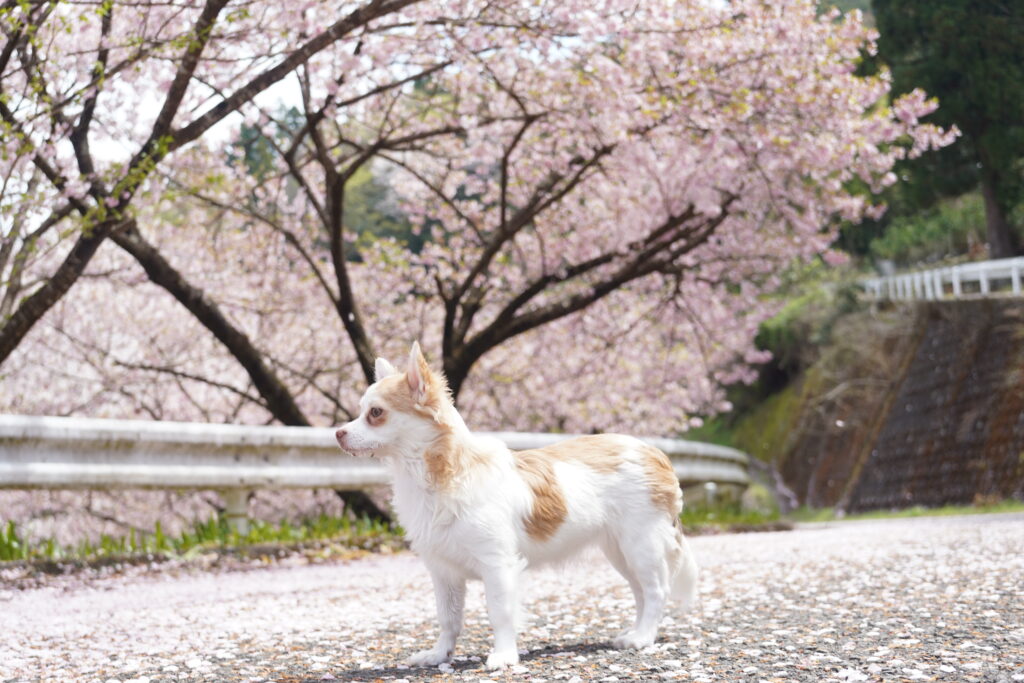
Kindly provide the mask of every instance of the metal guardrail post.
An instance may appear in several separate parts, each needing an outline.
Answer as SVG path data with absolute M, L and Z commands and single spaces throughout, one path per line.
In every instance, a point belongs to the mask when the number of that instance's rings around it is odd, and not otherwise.
M 230 527 L 240 535 L 244 536 L 248 534 L 250 529 L 250 523 L 248 513 L 248 501 L 250 490 L 234 488 L 232 489 L 224 489 L 219 492 L 225 504 L 225 515 Z
M 713 482 L 708 482 L 704 484 L 705 500 L 705 504 L 709 507 L 714 506 L 717 500 L 717 484 Z

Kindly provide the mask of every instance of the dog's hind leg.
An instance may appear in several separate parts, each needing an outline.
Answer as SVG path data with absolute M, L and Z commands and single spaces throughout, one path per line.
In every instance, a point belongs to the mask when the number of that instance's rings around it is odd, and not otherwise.
M 624 629 L 619 635 L 620 637 L 630 635 L 635 631 L 643 609 L 643 595 L 640 584 L 630 569 L 615 539 L 609 534 L 602 540 L 601 547 L 603 552 L 610 563 L 623 578 L 628 582 L 634 597 L 636 605 L 636 614 L 633 627 Z
M 647 533 L 637 533 L 619 536 L 618 543 L 628 567 L 637 580 L 642 596 L 641 606 L 635 628 L 613 640 L 613 645 L 618 648 L 644 648 L 654 643 L 670 589 L 670 564 L 667 552 L 665 530 L 656 525 Z M 669 527 L 668 531 L 674 543 L 673 530 Z
M 431 574 L 434 586 L 440 632 L 435 646 L 431 649 L 419 652 L 409 657 L 408 664 L 412 666 L 435 666 L 443 662 L 449 661 L 454 651 L 455 644 L 462 627 L 466 584 L 465 579 L 431 567 Z

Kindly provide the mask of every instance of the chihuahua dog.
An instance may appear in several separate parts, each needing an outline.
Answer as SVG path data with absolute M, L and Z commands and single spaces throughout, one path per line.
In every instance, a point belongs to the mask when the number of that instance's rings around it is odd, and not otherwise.
M 662 452 L 638 439 L 612 434 L 577 437 L 539 449 L 513 452 L 497 439 L 472 434 L 456 410 L 443 375 L 431 370 L 415 342 L 404 375 L 386 360 L 377 358 L 374 382 L 360 400 L 360 416 L 336 430 L 340 448 L 355 456 L 381 456 L 393 474 L 393 505 L 413 547 L 428 567 L 434 586 L 440 633 L 434 647 L 411 656 L 412 666 L 434 666 L 450 660 L 462 625 L 466 581 L 482 579 L 490 622 L 494 632 L 494 648 L 486 660 L 487 669 L 498 669 L 519 662 L 516 640 L 517 585 L 525 568 L 564 560 L 595 542 L 631 587 L 637 607 L 636 623 L 612 640 L 617 648 L 642 648 L 653 644 L 668 598 L 677 599 L 686 610 L 694 601 L 698 568 L 680 529 L 681 491 L 671 463 Z

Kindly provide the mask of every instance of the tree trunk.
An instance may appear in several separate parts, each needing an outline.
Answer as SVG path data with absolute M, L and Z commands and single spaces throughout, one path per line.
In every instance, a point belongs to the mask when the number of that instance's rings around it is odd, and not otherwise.
M 999 201 L 998 194 L 998 177 L 989 168 L 982 168 L 981 188 L 984 201 L 986 218 L 987 240 L 989 248 L 989 258 L 994 259 L 1009 258 L 1015 255 L 1011 230 L 1006 215 L 1006 211 Z
M 82 232 L 65 259 L 53 275 L 30 296 L 20 304 L 7 321 L 0 321 L 0 364 L 2 364 L 18 346 L 34 325 L 63 297 L 84 271 L 100 246 L 110 233 L 118 224 L 110 222 L 94 226 L 89 230 Z
M 388 513 L 380 509 L 367 494 L 362 491 L 356 490 L 336 490 L 335 492 L 344 503 L 346 510 L 351 511 L 356 518 L 364 517 L 374 520 L 378 520 L 388 524 L 392 523 L 392 519 Z
M 213 302 L 207 298 L 202 290 L 191 285 L 133 225 L 114 236 L 113 240 L 142 266 L 151 282 L 165 289 L 220 341 L 246 371 L 263 399 L 268 410 L 285 425 L 308 426 L 308 421 L 298 407 L 286 386 L 264 362 L 262 355 L 245 333 L 233 325 Z
M 464 383 L 468 376 L 468 368 L 463 364 L 459 364 L 453 359 L 449 358 L 445 358 L 442 362 L 444 372 L 453 400 L 457 401 L 459 394 Z
M 260 352 L 243 332 L 237 329 L 205 295 L 203 291 L 191 285 L 132 225 L 112 238 L 120 247 L 133 256 L 144 269 L 152 282 L 163 288 L 173 296 L 222 343 L 246 371 L 265 402 L 265 407 L 283 424 L 293 426 L 309 426 L 309 422 L 295 402 L 288 388 L 264 362 Z M 390 523 L 392 518 L 386 511 L 382 510 L 362 491 L 336 491 L 337 495 L 345 502 L 346 507 L 358 517 L 364 516 Z

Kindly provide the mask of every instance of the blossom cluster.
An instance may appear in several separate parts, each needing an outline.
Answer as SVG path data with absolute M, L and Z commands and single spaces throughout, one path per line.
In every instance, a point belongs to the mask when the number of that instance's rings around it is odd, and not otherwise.
M 470 425 L 481 428 L 675 434 L 728 407 L 722 386 L 749 379 L 765 355 L 752 346 L 758 325 L 774 311 L 768 295 L 787 266 L 828 253 L 839 217 L 852 222 L 879 210 L 871 195 L 892 182 L 895 161 L 951 142 L 956 133 L 920 121 L 937 105 L 919 91 L 889 102 L 889 75 L 858 76 L 855 66 L 876 38 L 857 13 L 818 15 L 816 2 L 624 2 L 403 2 L 356 33 L 308 56 L 276 90 L 252 98 L 211 134 L 163 157 L 130 198 L 107 197 L 131 215 L 140 235 L 254 347 L 267 377 L 271 372 L 311 423 L 334 424 L 353 415 L 373 353 L 401 359 L 413 338 L 448 372 Z M 150 282 L 143 263 L 108 240 L 77 283 L 0 369 L 3 411 L 251 422 L 280 420 L 254 370 L 179 303 L 184 296 Z M 84 107 L 100 85 L 94 147 L 104 146 L 103 169 L 87 175 L 77 168 L 72 129 L 53 124 L 42 98 L 20 98 L 13 115 L 40 128 L 23 131 L 30 145 L 8 150 L 3 212 L 39 225 L 62 195 L 89 198 L 91 176 L 112 184 L 160 118 L 147 104 L 175 86 L 175 63 L 163 57 L 182 47 L 178 21 L 195 17 L 178 5 L 114 4 L 116 30 L 104 30 L 103 18 L 66 9 L 80 51 L 71 49 L 60 22 L 45 24 L 56 48 L 41 74 Z M 348 3 L 252 3 L 217 25 L 171 129 L 186 130 L 244 74 L 284 60 L 308 37 L 353 10 Z M 426 241 L 422 250 L 359 233 L 346 216 L 346 196 L 358 171 L 385 181 L 396 209 Z M 25 271 L 41 281 L 69 251 L 71 229 L 42 234 Z M 126 67 L 98 85 L 87 59 L 67 67 L 82 50 L 105 50 Z M 58 192 L 29 165 L 42 154 L 69 180 Z M 263 158 L 246 157 L 235 142 L 242 124 L 265 144 Z

